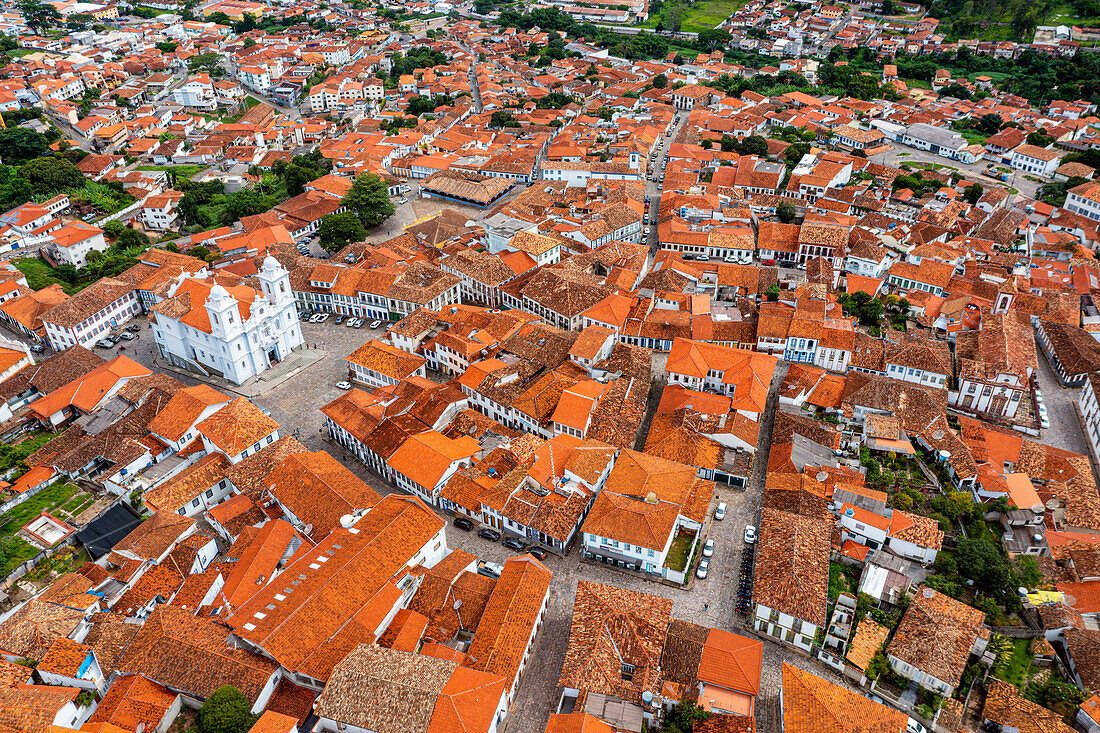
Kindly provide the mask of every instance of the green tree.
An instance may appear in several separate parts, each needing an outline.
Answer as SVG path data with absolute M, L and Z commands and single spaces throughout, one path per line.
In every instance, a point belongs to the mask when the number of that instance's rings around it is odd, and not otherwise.
M 652 81 L 654 88 L 659 89 L 665 89 L 668 85 L 668 78 L 664 73 L 660 73 L 655 76 Z
M 997 113 L 985 113 L 978 121 L 979 127 L 984 134 L 991 135 L 997 133 L 1003 126 L 1003 119 Z
M 519 127 L 520 125 L 515 119 L 511 112 L 503 110 L 497 110 L 492 113 L 490 123 L 490 127 Z
M 755 155 L 759 157 L 765 157 L 768 153 L 768 146 L 767 141 L 764 137 L 757 135 L 748 136 L 741 140 L 738 146 L 738 152 L 742 155 Z
M 1025 694 L 1036 702 L 1068 719 L 1075 715 L 1078 708 L 1085 699 L 1085 694 L 1075 685 L 1067 683 L 1052 675 L 1036 692 L 1030 686 Z
M 290 196 L 296 196 L 303 193 L 305 185 L 317 177 L 315 169 L 308 169 L 293 163 L 287 165 L 283 173 L 283 177 L 287 187 L 287 191 Z
M 367 233 L 356 213 L 346 212 L 337 214 L 331 214 L 322 218 L 319 230 L 320 242 L 323 247 L 330 251 L 337 251 L 348 244 L 364 240 Z
M 959 541 L 956 553 L 960 575 L 974 581 L 978 588 L 992 594 L 1000 595 L 1010 584 L 1012 577 L 1012 570 L 1004 557 L 1000 547 L 991 542 L 976 538 L 967 538 Z
M 392 202 L 389 197 L 386 184 L 381 177 L 371 173 L 365 173 L 357 176 L 351 188 L 342 200 L 342 204 L 350 211 L 357 215 L 365 227 L 372 228 L 379 226 L 392 216 L 395 210 Z
M 103 227 L 105 234 L 112 238 L 116 238 L 123 233 L 125 227 L 120 220 L 115 219 L 106 223 Z
M 244 189 L 229 196 L 227 205 L 223 213 L 223 223 L 230 224 L 244 217 L 262 213 L 270 208 L 264 196 L 256 190 Z
M 44 136 L 30 129 L 19 127 L 12 127 L 0 129 L 0 160 L 9 165 L 20 165 L 30 160 L 46 155 L 49 150 L 49 144 Z
M 781 223 L 791 223 L 796 217 L 797 213 L 793 204 L 786 200 L 781 200 L 776 207 L 776 214 Z
M 674 706 L 667 716 L 660 730 L 661 733 L 691 733 L 695 728 L 695 723 L 707 719 L 711 714 L 691 702 L 683 702 Z
M 257 719 L 250 711 L 250 702 L 237 688 L 228 685 L 215 690 L 199 709 L 196 721 L 200 733 L 247 733 Z
M 724 152 L 734 152 L 737 146 L 737 140 L 729 134 L 723 134 L 720 143 L 721 150 Z
M 131 228 L 127 228 L 119 235 L 116 245 L 122 249 L 127 249 L 132 247 L 143 248 L 148 247 L 149 243 L 149 238 L 145 233 Z
M 16 7 L 23 16 L 25 24 L 33 30 L 41 31 L 46 28 L 55 27 L 60 25 L 61 18 L 60 14 L 55 7 L 40 0 L 20 0 Z
M 964 198 L 969 204 L 974 205 L 979 201 L 984 193 L 983 187 L 979 183 L 975 183 L 968 186 L 964 189 Z
M 700 31 L 697 37 L 698 43 L 708 50 L 712 51 L 718 48 L 728 46 L 731 40 L 731 36 L 729 32 L 723 29 L 716 28 Z
M 674 5 L 664 10 L 660 25 L 663 30 L 674 32 L 680 32 L 682 25 L 683 13 L 683 9 L 678 6 Z
M 939 93 L 939 97 L 951 97 L 962 100 L 966 100 L 970 99 L 971 95 L 970 91 L 965 87 L 958 83 L 953 83 L 942 88 Z
M 811 145 L 805 142 L 790 144 L 783 153 L 788 167 L 793 168 L 797 165 L 804 155 L 810 151 Z
M 49 195 L 69 188 L 82 188 L 85 184 L 85 179 L 81 171 L 66 158 L 56 157 L 40 157 L 32 160 L 19 167 L 19 176 L 27 181 L 36 195 Z

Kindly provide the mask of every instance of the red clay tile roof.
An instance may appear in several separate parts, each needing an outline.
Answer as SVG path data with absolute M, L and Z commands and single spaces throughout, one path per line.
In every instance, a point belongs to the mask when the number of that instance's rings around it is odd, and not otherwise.
M 672 607 L 672 600 L 643 593 L 581 580 L 576 589 L 569 641 L 558 686 L 612 695 L 640 705 L 643 691 L 659 693 L 662 685 L 660 664 Z M 622 667 L 624 663 L 635 665 L 635 672 L 631 681 L 623 680 Z
M 229 457 L 233 457 L 278 430 L 279 425 L 244 397 L 238 397 L 197 425 L 198 432 L 205 436 L 210 442 Z
M 469 658 L 467 664 L 478 670 L 494 673 L 504 678 L 510 690 L 515 684 L 530 641 L 533 637 L 543 603 L 548 597 L 551 573 L 543 564 L 529 555 L 508 559 L 492 593 L 467 653 Z
M 782 703 L 783 729 L 803 733 L 905 733 L 908 720 L 908 716 L 785 662 L 782 666 Z
M 275 662 L 231 644 L 229 640 L 230 630 L 207 619 L 199 618 L 184 610 L 161 605 L 151 613 L 118 664 L 121 672 L 142 674 L 154 681 L 202 700 L 224 685 L 232 685 L 238 688 L 249 701 L 255 701 L 279 666 Z
M 276 580 L 266 586 L 226 620 L 237 634 L 263 649 L 288 669 L 321 680 L 327 679 L 334 666 L 360 642 L 371 638 L 402 595 L 395 583 L 408 562 L 441 530 L 445 523 L 420 501 L 392 494 L 382 499 L 349 529 L 338 528 L 313 549 L 299 554 Z

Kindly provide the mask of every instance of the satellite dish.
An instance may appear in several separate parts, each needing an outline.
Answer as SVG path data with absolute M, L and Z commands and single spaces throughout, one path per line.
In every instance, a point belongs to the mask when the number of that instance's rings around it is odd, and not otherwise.
M 824 482 L 828 477 L 828 473 L 824 471 L 819 471 L 816 475 L 816 480 L 820 482 Z
M 344 514 L 340 519 L 340 523 L 342 527 L 346 529 L 350 528 L 354 525 L 355 521 L 354 515 L 350 514 Z
M 946 436 L 942 430 L 937 430 L 933 432 L 932 437 L 936 440 L 941 440 Z

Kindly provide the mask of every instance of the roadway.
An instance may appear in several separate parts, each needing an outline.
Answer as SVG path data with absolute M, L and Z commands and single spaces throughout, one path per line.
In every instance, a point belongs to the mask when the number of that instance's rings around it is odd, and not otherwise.
M 658 146 L 658 155 L 649 169 L 650 176 L 645 181 L 644 187 L 646 197 L 651 201 L 647 214 L 647 233 L 649 246 L 648 267 L 652 266 L 659 243 L 657 225 L 662 193 L 664 173 L 667 162 L 667 156 L 672 142 L 676 140 L 681 129 L 686 122 L 688 116 L 677 111 L 678 118 L 673 127 L 671 136 L 662 136 Z M 655 176 L 657 180 L 650 180 Z
M 949 172 L 956 171 L 969 182 L 979 184 L 988 189 L 998 186 L 1007 186 L 1018 191 L 1020 195 L 1033 199 L 1037 199 L 1037 192 L 1044 182 L 1029 180 L 1021 172 L 1013 170 L 1009 175 L 1008 181 L 1004 182 L 982 175 L 989 162 L 984 160 L 971 164 L 967 164 L 945 158 L 927 151 L 919 150 L 891 142 L 889 152 L 873 155 L 872 160 L 877 163 L 899 167 L 907 163 L 929 163 L 943 167 L 936 170 Z

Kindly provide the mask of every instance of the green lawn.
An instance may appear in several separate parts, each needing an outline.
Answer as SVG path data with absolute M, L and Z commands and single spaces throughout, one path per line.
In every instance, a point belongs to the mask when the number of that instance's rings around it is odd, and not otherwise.
M 994 668 L 993 673 L 997 678 L 1021 688 L 1025 685 L 1032 658 L 1028 648 L 1029 644 L 1029 639 L 1012 639 L 1012 650 L 1004 655 L 997 663 Z
M 61 283 L 68 292 L 69 285 L 52 276 L 50 267 L 40 259 L 27 257 L 14 259 L 13 263 L 26 277 L 29 286 L 36 291 L 55 283 Z
M 688 32 L 699 32 L 712 29 L 746 4 L 747 0 L 708 0 L 710 1 L 699 2 L 686 10 L 682 24 L 682 30 Z
M 670 569 L 677 572 L 683 572 L 686 567 L 689 555 L 695 536 L 691 534 L 680 532 L 674 538 L 672 544 L 666 557 L 665 565 Z
M 974 130 L 964 130 L 960 131 L 956 130 L 961 135 L 971 144 L 984 144 L 988 136 Z
M 0 577 L 6 576 L 14 568 L 38 554 L 39 549 L 15 534 L 27 523 L 44 511 L 64 515 L 57 518 L 68 519 L 67 515 L 59 509 L 80 498 L 81 502 L 94 498 L 75 486 L 59 482 L 48 487 L 31 498 L 0 516 Z
M 1078 17 L 1072 6 L 1067 3 L 1063 3 L 1055 7 L 1051 14 L 1043 25 L 1063 25 L 1085 27 L 1100 27 L 1100 16 L 1084 17 Z
M 681 30 L 685 32 L 699 32 L 712 29 L 746 4 L 748 0 L 698 0 L 694 3 L 681 5 L 683 12 Z M 658 14 L 650 17 L 642 26 L 648 28 L 656 28 L 659 18 Z M 693 55 L 699 51 L 692 51 Z
M 20 528 L 43 511 L 52 512 L 63 505 L 79 493 L 85 495 L 77 486 L 59 482 L 46 488 L 31 498 L 0 516 L 0 538 L 16 534 Z

